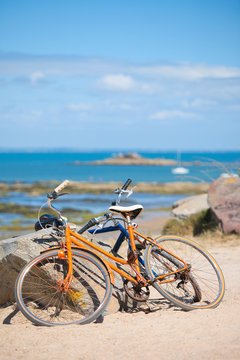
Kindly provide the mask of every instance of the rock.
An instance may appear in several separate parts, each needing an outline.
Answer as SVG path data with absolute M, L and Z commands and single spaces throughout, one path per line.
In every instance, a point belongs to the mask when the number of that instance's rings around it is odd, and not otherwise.
M 220 178 L 215 181 L 211 183 L 208 191 L 208 201 L 212 212 L 219 224 L 219 225 L 224 233 L 240 233 L 240 178 L 235 178 L 231 177 L 226 179 L 224 178 Z
M 204 210 L 208 210 L 209 209 L 209 205 L 207 199 L 208 194 L 201 194 L 199 195 L 193 196 L 182 199 L 174 203 L 173 206 L 172 214 L 177 217 L 183 219 L 200 212 Z
M 124 154 L 120 153 L 114 158 L 116 159 L 142 159 L 143 157 L 138 154 L 134 152 L 132 153 L 128 153 Z
M 24 265 L 34 257 L 38 255 L 43 249 L 55 244 L 56 242 L 45 230 L 41 230 L 41 231 L 27 235 L 8 239 L 0 241 L 0 305 L 4 305 L 8 302 L 14 302 L 14 289 L 15 281 L 19 272 Z
M 154 159 L 146 158 L 136 153 L 131 153 L 121 154 L 121 153 L 117 155 L 117 156 L 103 160 L 94 161 L 88 164 L 101 165 L 154 165 L 159 166 L 172 165 L 176 165 L 177 161 L 169 159 L 160 158 Z

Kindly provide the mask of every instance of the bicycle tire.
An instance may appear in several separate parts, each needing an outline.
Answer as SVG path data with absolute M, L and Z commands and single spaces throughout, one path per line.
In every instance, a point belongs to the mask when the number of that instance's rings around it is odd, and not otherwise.
M 171 258 L 166 256 L 166 252 L 161 255 L 161 250 L 159 253 L 159 248 L 150 244 L 145 251 L 144 258 L 146 271 L 148 276 L 153 282 L 153 286 L 167 299 L 174 304 L 186 310 L 214 308 L 218 306 L 223 299 L 225 288 L 224 278 L 220 267 L 212 256 L 198 244 L 190 240 L 176 236 L 162 236 L 155 238 L 156 243 L 164 249 L 169 251 L 183 260 L 190 265 L 190 270 L 188 278 L 183 280 L 176 275 L 171 275 L 164 279 L 172 280 L 172 282 L 161 283 L 159 280 L 154 281 L 157 276 L 163 275 L 170 272 L 166 266 L 168 265 L 175 270 L 180 268 L 178 260 L 174 262 Z M 156 252 L 159 258 L 156 260 Z M 183 282 L 183 286 L 179 285 Z
M 78 324 L 86 324 L 95 320 L 102 314 L 109 302 L 112 294 L 112 287 L 108 271 L 101 261 L 95 255 L 83 250 L 76 249 L 72 249 L 73 277 L 69 289 L 66 291 L 61 290 L 60 285 L 61 281 L 65 278 L 68 270 L 68 260 L 58 258 L 58 249 L 48 251 L 34 258 L 21 270 L 16 281 L 15 288 L 15 298 L 19 308 L 26 317 L 36 325 L 44 325 L 48 326 Z

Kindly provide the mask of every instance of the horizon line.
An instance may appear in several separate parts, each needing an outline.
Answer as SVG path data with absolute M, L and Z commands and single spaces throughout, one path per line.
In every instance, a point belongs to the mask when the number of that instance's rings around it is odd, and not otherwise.
M 85 148 L 73 147 L 69 148 L 59 147 L 14 147 L 16 148 L 10 147 L 0 147 L 0 153 L 15 153 L 15 152 L 19 153 L 23 152 L 24 153 L 33 153 L 50 152 L 54 153 L 59 152 L 68 152 L 66 153 L 77 152 L 89 153 L 98 152 L 118 152 L 125 153 L 142 152 L 159 153 L 157 152 L 166 153 L 172 152 L 177 153 L 177 152 L 184 153 L 195 152 L 200 153 L 198 152 L 205 153 L 213 153 L 240 152 L 240 148 L 238 149 L 187 149 L 171 148 L 167 149 L 139 148 L 130 149 L 122 148 Z

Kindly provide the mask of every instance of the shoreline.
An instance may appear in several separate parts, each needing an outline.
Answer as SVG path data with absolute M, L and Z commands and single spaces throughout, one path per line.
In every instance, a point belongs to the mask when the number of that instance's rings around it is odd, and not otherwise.
M 186 195 L 204 193 L 208 191 L 209 183 L 205 182 L 198 183 L 189 181 L 187 182 L 168 182 L 164 183 L 150 182 L 144 182 L 132 183 L 131 187 L 135 186 L 134 192 L 138 193 L 166 194 L 188 194 Z M 51 181 L 36 181 L 32 183 L 18 182 L 12 183 L 4 182 L 0 182 L 0 193 L 3 194 L 7 192 L 25 192 L 32 196 L 41 194 L 45 194 L 51 191 L 58 185 L 59 185 L 60 181 L 53 180 Z M 124 184 L 117 182 L 93 182 L 79 181 L 81 182 L 74 181 L 70 181 L 67 191 L 71 193 L 91 193 L 95 194 L 102 193 L 113 193 L 115 189 L 122 186 Z
M 0 239 L 4 239 L 10 236 L 16 236 L 34 230 L 34 224 L 37 220 L 37 216 L 39 207 L 30 202 L 25 205 L 21 205 L 16 202 L 17 193 L 28 196 L 32 198 L 50 193 L 59 183 L 59 181 L 44 182 L 35 182 L 31 184 L 22 183 L 18 182 L 13 184 L 0 183 L 0 196 L 4 199 L 0 203 Z M 204 193 L 208 191 L 209 184 L 205 183 L 195 183 L 185 182 L 158 184 L 160 183 L 144 183 L 131 184 L 130 188 L 135 186 L 134 193 L 140 193 L 159 196 L 184 195 L 192 195 Z M 107 183 L 73 182 L 65 189 L 74 199 L 74 194 L 88 194 L 97 198 L 100 195 L 105 194 L 114 195 L 114 190 L 122 185 L 122 183 L 111 182 Z M 102 210 L 95 212 L 87 208 L 75 209 L 73 204 L 63 209 L 63 213 L 73 222 L 79 225 L 83 225 L 91 216 L 99 216 L 102 212 Z M 154 204 L 152 210 L 148 207 L 141 218 L 140 223 L 150 221 L 156 217 L 162 218 L 170 214 L 170 208 L 166 210 L 166 208 Z

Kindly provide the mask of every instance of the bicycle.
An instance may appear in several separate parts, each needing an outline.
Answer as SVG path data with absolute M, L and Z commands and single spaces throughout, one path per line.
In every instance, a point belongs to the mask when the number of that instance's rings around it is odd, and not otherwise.
M 70 183 L 66 180 L 48 195 L 47 205 L 59 215 L 55 217 L 48 214 L 40 216 L 36 228 L 49 228 L 59 239 L 59 245 L 44 250 L 41 254 L 30 261 L 19 273 L 15 286 L 15 297 L 19 308 L 24 315 L 35 324 L 51 326 L 53 325 L 84 324 L 92 322 L 102 315 L 110 300 L 114 283 L 114 272 L 120 274 L 123 279 L 123 287 L 128 296 L 137 302 L 145 302 L 149 297 L 149 286 L 153 286 L 161 295 L 175 305 L 185 310 L 216 308 L 223 299 L 225 287 L 223 275 L 219 266 L 212 256 L 199 245 L 192 241 L 178 236 L 159 236 L 154 239 L 146 236 L 137 231 L 133 221 L 143 210 L 142 205 L 120 206 L 121 195 L 125 194 L 127 198 L 133 193 L 133 189 L 127 190 L 132 180 L 128 179 L 121 189 L 117 188 L 115 192 L 118 196 L 117 201 L 109 208 L 109 212 L 99 217 L 90 219 L 87 224 L 77 232 L 71 230 L 66 218 L 51 203 L 59 197 L 66 194 L 60 192 Z M 92 234 L 120 230 L 120 234 L 110 253 L 81 235 L 87 230 Z M 118 252 L 124 240 L 128 240 L 128 251 L 126 259 L 119 256 Z M 132 273 L 127 272 L 109 261 L 106 257 L 121 265 L 127 265 Z M 113 226 L 107 226 L 108 222 L 113 222 Z M 118 219 L 120 213 L 123 224 Z

